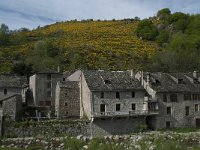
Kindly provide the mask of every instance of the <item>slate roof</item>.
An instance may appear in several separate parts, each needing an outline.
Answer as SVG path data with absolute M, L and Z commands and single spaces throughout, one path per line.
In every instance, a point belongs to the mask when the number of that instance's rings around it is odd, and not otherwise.
M 200 84 L 194 84 L 193 79 L 192 73 L 164 73 L 159 72 L 155 73 L 149 73 L 150 77 L 150 87 L 156 91 L 159 92 L 194 92 L 192 93 L 200 92 Z M 147 73 L 144 73 L 143 75 L 144 79 L 145 81 L 147 77 Z M 178 79 L 184 80 L 183 81 L 183 83 L 181 84 L 178 83 Z
M 80 82 L 74 81 L 63 81 L 59 83 L 60 88 L 77 88 L 79 83 Z
M 42 70 L 38 72 L 36 73 L 38 74 L 59 74 L 59 72 L 53 70 L 48 68 Z
M 123 90 L 144 90 L 140 83 L 137 79 L 131 77 L 129 71 L 102 71 L 98 70 L 94 71 L 90 70 L 85 71 L 84 70 L 83 73 L 86 80 L 88 86 L 91 91 L 102 91 Z
M 1 74 L 0 77 L 0 88 L 7 88 L 11 87 L 20 88 L 27 86 L 27 81 L 26 77 L 21 77 L 14 75 L 9 75 Z

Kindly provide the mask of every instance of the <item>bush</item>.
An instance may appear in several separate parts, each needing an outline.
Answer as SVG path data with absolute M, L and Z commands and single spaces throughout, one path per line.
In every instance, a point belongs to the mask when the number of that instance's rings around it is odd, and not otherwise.
M 65 149 L 72 150 L 79 150 L 86 144 L 84 142 L 75 138 L 67 138 L 64 143 L 64 145 Z

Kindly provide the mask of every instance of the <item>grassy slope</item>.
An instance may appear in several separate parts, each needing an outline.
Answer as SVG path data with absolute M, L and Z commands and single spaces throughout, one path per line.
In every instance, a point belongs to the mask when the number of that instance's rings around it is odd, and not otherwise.
M 0 47 L 0 59 L 3 51 L 4 55 L 8 54 L 12 59 L 21 58 L 21 56 L 25 57 L 28 51 L 33 48 L 35 43 L 40 40 L 44 40 L 49 39 L 53 40 L 53 45 L 55 48 L 62 49 L 62 53 L 61 55 L 67 59 L 70 57 L 69 51 L 72 51 L 74 53 L 79 53 L 83 58 L 88 67 L 95 69 L 101 66 L 103 60 L 110 69 L 128 69 L 132 61 L 133 56 L 140 58 L 144 56 L 151 56 L 155 52 L 156 48 L 156 44 L 151 42 L 145 41 L 138 39 L 134 33 L 134 31 L 138 23 L 139 22 L 115 21 L 92 21 L 88 22 L 66 22 L 58 23 L 34 30 L 30 32 L 24 33 L 18 33 L 12 36 L 12 40 L 15 41 L 19 40 L 21 42 L 5 47 Z M 21 43 L 22 40 L 25 40 L 25 42 Z

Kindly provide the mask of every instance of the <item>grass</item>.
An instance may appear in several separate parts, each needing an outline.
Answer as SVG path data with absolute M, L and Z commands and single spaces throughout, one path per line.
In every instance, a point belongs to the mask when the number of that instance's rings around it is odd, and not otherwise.
M 171 131 L 179 133 L 185 133 L 192 132 L 196 132 L 200 131 L 200 128 L 190 127 L 182 127 L 178 128 L 174 128 L 164 129 L 157 130 L 160 131 L 164 131 L 162 132 Z

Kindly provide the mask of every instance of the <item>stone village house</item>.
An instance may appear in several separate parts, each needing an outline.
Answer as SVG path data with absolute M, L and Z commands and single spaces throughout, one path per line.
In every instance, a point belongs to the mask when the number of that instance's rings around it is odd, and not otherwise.
M 0 110 L 1 118 L 6 111 L 9 116 L 13 116 L 13 114 L 20 114 L 23 109 L 22 103 L 26 103 L 26 110 L 30 110 L 34 107 L 33 112 L 29 117 L 42 117 L 46 118 L 57 117 L 57 119 L 80 118 L 86 118 L 91 121 L 91 126 L 90 126 L 92 134 L 117 134 L 134 132 L 141 126 L 139 125 L 147 124 L 150 129 L 171 127 L 200 126 L 199 108 L 200 90 L 199 78 L 197 72 L 185 74 L 183 73 L 172 74 L 162 73 L 155 73 L 139 72 L 135 74 L 131 71 L 119 71 L 87 70 L 61 73 L 47 69 L 34 74 L 29 78 L 29 86 L 26 86 L 20 77 L 0 76 Z M 23 117 L 19 115 L 12 118 L 15 119 Z
M 196 126 L 200 127 L 200 79 L 196 71 L 192 73 L 159 73 L 161 72 L 156 73 L 138 72 L 135 77 L 140 80 L 141 83 L 153 100 L 154 99 L 158 100 L 159 108 L 159 114 L 154 117 L 153 121 L 152 128 L 158 128 L 181 127 L 189 127 Z

